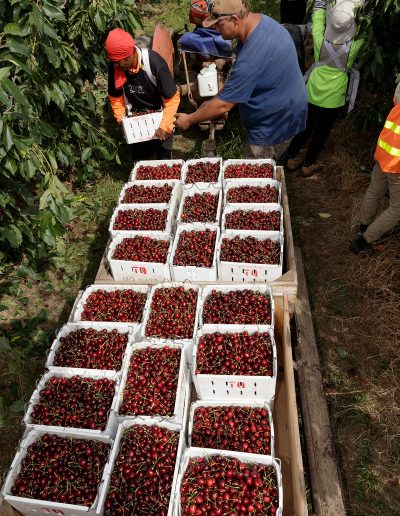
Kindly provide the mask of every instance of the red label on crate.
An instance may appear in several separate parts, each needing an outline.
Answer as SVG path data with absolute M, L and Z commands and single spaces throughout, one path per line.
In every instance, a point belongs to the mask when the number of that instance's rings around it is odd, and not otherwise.
M 43 508 L 42 507 L 43 512 L 47 514 L 53 514 L 64 515 L 64 513 L 63 511 L 59 509 Z
M 247 276 L 252 276 L 257 277 L 258 275 L 258 271 L 254 269 L 243 269 L 244 275 Z
M 234 388 L 236 387 L 240 389 L 244 389 L 246 386 L 247 385 L 243 382 L 239 382 L 241 381 L 237 382 L 230 382 L 229 384 L 230 388 Z
M 133 268 L 132 266 L 132 272 L 136 274 L 142 274 L 146 275 L 147 273 L 147 269 L 144 267 L 138 267 L 134 266 Z

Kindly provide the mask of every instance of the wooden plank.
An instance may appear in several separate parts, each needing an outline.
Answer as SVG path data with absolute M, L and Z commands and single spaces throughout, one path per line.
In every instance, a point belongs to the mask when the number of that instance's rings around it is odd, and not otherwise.
M 296 248 L 295 255 L 296 255 L 299 286 L 298 291 L 298 301 L 295 307 L 297 330 L 297 343 L 295 350 L 305 437 L 310 471 L 311 491 L 315 514 L 323 516 L 341 516 L 346 514 L 343 497 L 341 481 L 330 425 L 326 399 L 323 387 L 318 351 L 314 331 L 300 249 Z
M 284 505 L 284 515 L 306 516 L 308 514 L 305 487 L 303 462 L 301 452 L 300 436 L 297 412 L 295 387 L 290 330 L 290 318 L 287 297 L 274 297 L 275 305 L 275 335 L 278 357 L 278 374 L 273 416 L 275 431 L 275 444 L 276 456 L 281 460 L 283 481 Z

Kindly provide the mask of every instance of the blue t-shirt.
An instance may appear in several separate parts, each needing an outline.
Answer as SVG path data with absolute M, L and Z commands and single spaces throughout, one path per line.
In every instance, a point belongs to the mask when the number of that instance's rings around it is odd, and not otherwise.
M 288 31 L 268 16 L 262 15 L 260 22 L 253 30 L 243 44 L 239 46 L 237 58 L 227 82 L 218 96 L 222 100 L 239 104 L 239 110 L 241 118 L 248 131 L 248 143 L 259 145 L 269 145 L 283 142 L 305 129 L 307 114 L 307 96 L 304 80 L 299 67 L 294 43 Z

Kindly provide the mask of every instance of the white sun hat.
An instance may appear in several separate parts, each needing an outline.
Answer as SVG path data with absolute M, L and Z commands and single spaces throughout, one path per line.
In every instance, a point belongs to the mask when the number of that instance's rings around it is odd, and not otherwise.
M 355 14 L 355 10 L 359 3 L 359 2 L 352 0 L 340 0 L 333 6 L 327 5 L 326 16 L 326 23 L 325 38 L 330 42 L 334 44 L 343 44 L 352 39 L 356 33 Z

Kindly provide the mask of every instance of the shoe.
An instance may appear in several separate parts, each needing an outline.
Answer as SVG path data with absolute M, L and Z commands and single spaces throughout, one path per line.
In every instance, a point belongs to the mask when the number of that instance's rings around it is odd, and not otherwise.
M 360 237 L 363 236 L 364 233 L 367 229 L 369 225 L 367 224 L 363 224 L 361 223 L 357 225 L 356 230 L 356 235 Z
M 365 241 L 365 239 L 361 236 L 355 240 L 351 243 L 349 247 L 349 251 L 356 255 L 363 254 L 370 256 L 375 253 L 371 245 Z
M 302 165 L 304 158 L 300 156 L 297 156 L 293 158 L 289 158 L 287 161 L 286 167 L 289 171 L 293 171 L 297 169 Z
M 301 172 L 301 176 L 305 178 L 310 177 L 316 172 L 322 169 L 323 168 L 322 164 L 317 163 L 313 163 L 309 165 L 303 165 Z

